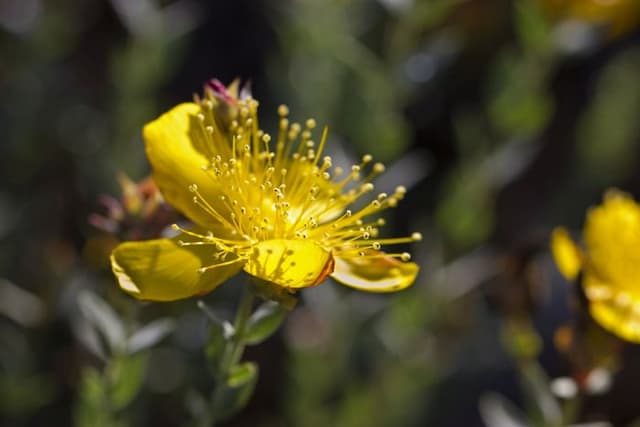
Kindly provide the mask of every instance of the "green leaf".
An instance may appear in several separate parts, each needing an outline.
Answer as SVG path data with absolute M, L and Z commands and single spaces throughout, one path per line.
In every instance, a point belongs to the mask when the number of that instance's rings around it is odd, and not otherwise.
M 147 353 L 138 353 L 134 355 L 123 356 L 113 360 L 112 364 L 108 368 L 107 374 L 111 383 L 110 396 L 111 403 L 116 410 L 124 409 L 136 396 L 142 385 L 145 377 L 147 365 Z
M 87 401 L 95 403 L 97 405 L 101 403 L 104 397 L 104 387 L 100 373 L 95 368 L 89 367 L 84 372 L 81 389 L 82 389 L 82 394 Z
M 501 395 L 493 393 L 488 393 L 480 397 L 479 404 L 479 411 L 482 419 L 487 427 L 525 427 L 529 424 L 524 416 L 514 404 L 507 400 Z
M 553 99 L 548 92 L 547 86 L 548 66 L 535 58 L 524 56 L 513 50 L 507 50 L 498 57 L 492 68 L 487 88 L 488 102 L 488 112 L 492 123 L 506 138 L 515 137 L 526 138 L 536 135 L 548 124 L 554 109 Z
M 128 339 L 127 346 L 127 352 L 131 354 L 149 348 L 161 340 L 169 334 L 175 329 L 175 323 L 172 319 L 165 318 L 154 320 L 137 331 Z
M 110 414 L 104 414 L 104 410 L 107 392 L 106 387 L 100 372 L 92 367 L 87 367 L 82 370 L 78 396 L 74 408 L 74 425 L 78 427 L 101 427 L 109 424 L 111 420 Z
M 217 397 L 213 408 L 216 420 L 223 420 L 233 415 L 245 407 L 252 395 L 257 381 L 258 373 L 258 368 L 256 364 L 251 362 L 246 362 L 233 367 L 225 382 L 219 385 L 220 389 L 217 392 Z
M 541 367 L 535 362 L 530 362 L 522 365 L 520 372 L 525 405 L 529 418 L 536 421 L 540 425 L 552 427 L 558 427 L 563 425 L 562 412 L 558 403 L 552 393 L 549 386 L 550 382 L 547 376 Z
M 539 2 L 531 0 L 520 0 L 515 3 L 515 12 L 514 21 L 517 33 L 521 43 L 526 50 L 542 54 L 549 53 L 552 47 L 552 32 L 548 24 L 548 20 L 544 15 L 543 11 Z
M 203 301 L 199 300 L 197 303 L 198 307 L 202 310 L 212 323 L 212 328 L 219 329 L 219 332 L 223 335 L 225 339 L 228 339 L 234 335 L 235 330 L 233 325 L 227 321 L 222 319 L 216 314 L 214 310 Z
M 484 170 L 458 168 L 458 170 L 449 177 L 444 197 L 438 205 L 436 213 L 436 220 L 439 226 L 453 246 L 459 249 L 469 248 L 485 240 L 493 229 L 494 223 L 493 195 L 490 182 Z
M 234 388 L 238 388 L 242 387 L 251 382 L 256 382 L 258 369 L 256 364 L 252 362 L 246 362 L 241 364 L 237 365 L 232 368 L 227 381 L 227 386 Z
M 36 374 L 28 374 L 24 372 L 7 371 L 3 371 L 0 377 L 0 412 L 6 416 L 15 416 L 20 417 L 32 414 L 44 406 L 50 403 L 56 396 L 56 391 L 55 384 L 49 377 Z
M 603 187 L 616 182 L 623 182 L 635 174 L 637 168 L 634 162 L 639 143 L 640 123 L 637 116 L 640 109 L 640 81 L 638 77 L 640 70 L 640 48 L 626 50 L 612 58 L 603 70 L 595 88 L 591 102 L 578 122 L 576 150 L 581 174 L 595 185 Z
M 213 324 L 209 331 L 209 339 L 206 346 L 205 353 L 215 376 L 217 376 L 220 366 L 221 360 L 223 359 L 228 341 L 224 336 L 220 328 L 213 327 Z
M 108 358 L 106 350 L 106 345 L 97 330 L 90 324 L 82 320 L 75 322 L 72 326 L 75 336 L 84 346 L 89 351 L 100 359 L 104 361 Z
M 543 346 L 542 339 L 530 323 L 526 322 L 508 322 L 505 326 L 502 332 L 502 338 L 506 348 L 516 360 L 535 360 L 541 352 Z
M 193 419 L 201 419 L 206 416 L 206 414 L 209 408 L 209 401 L 197 390 L 193 388 L 189 388 L 184 395 L 184 406 L 187 411 Z
M 279 303 L 269 301 L 264 303 L 251 315 L 244 338 L 245 342 L 250 345 L 258 344 L 264 341 L 276 331 L 285 319 L 287 312 Z
M 207 305 L 204 301 L 200 300 L 197 304 L 199 308 L 203 311 L 210 321 L 209 334 L 209 338 L 205 349 L 205 353 L 215 376 L 219 375 L 220 364 L 225 354 L 227 346 L 235 333 L 235 328 L 227 321 L 221 319 L 214 311 L 211 307 Z
M 125 336 L 124 325 L 114 310 L 109 306 L 107 302 L 92 292 L 85 290 L 79 293 L 78 298 L 79 307 L 83 315 L 104 337 L 111 350 L 114 351 L 120 348 L 125 343 Z

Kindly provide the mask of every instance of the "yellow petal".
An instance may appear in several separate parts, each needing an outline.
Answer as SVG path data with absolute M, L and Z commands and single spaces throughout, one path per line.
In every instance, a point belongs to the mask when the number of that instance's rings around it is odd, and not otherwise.
M 551 249 L 553 257 L 560 272 L 567 280 L 572 281 L 576 279 L 582 266 L 582 255 L 580 250 L 573 241 L 564 227 L 556 227 L 551 234 Z
M 243 262 L 221 263 L 216 268 L 208 268 L 201 273 L 200 268 L 210 267 L 216 263 L 213 257 L 215 249 L 214 245 L 190 246 L 182 246 L 177 242 L 181 239 L 187 241 L 192 240 L 188 236 L 182 235 L 172 239 L 161 239 L 138 242 L 128 242 L 120 244 L 112 253 L 111 260 L 112 269 L 122 289 L 139 299 L 161 301 L 171 301 L 209 292 L 238 272 L 242 267 Z
M 209 164 L 208 159 L 217 154 L 229 154 L 227 153 L 214 153 L 214 147 L 222 151 L 223 142 L 214 145 L 206 137 L 202 126 L 197 117 L 202 108 L 193 103 L 183 103 L 146 125 L 143 131 L 147 155 L 152 166 L 154 179 L 168 203 L 175 207 L 196 223 L 204 227 L 209 227 L 219 222 L 194 202 L 194 194 L 189 189 L 191 185 L 196 184 L 201 195 L 212 205 L 217 202 L 221 193 L 219 185 L 201 168 Z
M 316 285 L 323 281 L 333 270 L 333 258 L 330 252 L 326 250 L 313 241 L 307 240 L 295 240 L 275 239 L 262 242 L 253 247 L 253 251 L 245 265 L 244 269 L 247 273 L 278 285 L 289 288 L 302 288 Z
M 350 287 L 365 291 L 374 292 L 391 292 L 401 290 L 409 286 L 415 281 L 419 268 L 417 264 L 410 262 L 403 262 L 395 258 L 387 256 L 381 257 L 368 257 L 336 258 L 335 265 L 335 270 L 331 277 L 343 284 Z
M 614 190 L 609 190 L 605 195 L 603 204 L 591 209 L 588 214 L 584 229 L 584 237 L 590 264 L 595 272 L 610 285 L 630 293 L 640 293 L 640 229 L 640 206 L 627 194 Z
M 583 282 L 586 296 L 590 303 L 589 307 L 592 316 L 601 326 L 615 335 L 630 342 L 640 343 L 640 294 L 627 292 L 618 289 L 617 287 L 603 281 L 594 274 L 586 273 Z

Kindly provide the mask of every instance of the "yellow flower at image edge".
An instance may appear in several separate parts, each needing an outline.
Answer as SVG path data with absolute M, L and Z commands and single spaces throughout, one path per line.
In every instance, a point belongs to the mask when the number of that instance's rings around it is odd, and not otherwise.
M 385 169 L 368 155 L 346 172 L 332 165 L 331 158 L 322 154 L 327 135 L 325 130 L 318 144 L 311 139 L 314 120 L 308 120 L 304 127 L 287 119 L 288 109 L 281 105 L 278 137 L 274 141 L 258 127 L 257 101 L 249 97 L 221 100 L 210 94 L 202 100 L 179 105 L 144 127 L 144 137 L 147 155 L 153 170 L 153 177 L 167 201 L 187 216 L 196 225 L 190 230 L 174 225 L 179 234 L 173 238 L 121 243 L 112 253 L 112 268 L 123 290 L 141 299 L 163 301 L 179 299 L 209 292 L 241 270 L 251 275 L 291 290 L 317 285 L 329 276 L 348 286 L 366 291 L 385 292 L 403 289 L 413 283 L 419 268 L 409 260 L 409 253 L 385 253 L 380 250 L 383 246 L 420 240 L 419 233 L 399 238 L 378 238 L 379 227 L 385 222 L 380 218 L 370 219 L 384 209 L 396 206 L 406 191 L 399 186 L 393 194 L 379 194 L 359 209 L 348 209 L 351 205 L 373 190 L 372 180 Z M 226 111 L 236 114 L 225 121 L 217 108 L 221 103 L 228 102 Z
M 608 37 L 617 37 L 630 32 L 637 28 L 640 21 L 640 3 L 636 0 L 540 0 L 543 6 L 550 15 L 556 19 L 560 18 L 566 20 L 581 21 L 601 26 L 605 29 Z
M 558 228 L 553 232 L 551 242 L 552 253 L 560 271 L 568 280 L 574 280 L 582 271 L 582 284 L 589 303 L 589 309 L 594 319 L 607 330 L 624 339 L 633 342 L 640 342 L 640 206 L 628 195 L 616 190 L 610 190 L 605 195 L 603 204 L 593 208 L 588 213 L 583 231 L 584 249 L 573 242 L 564 228 Z

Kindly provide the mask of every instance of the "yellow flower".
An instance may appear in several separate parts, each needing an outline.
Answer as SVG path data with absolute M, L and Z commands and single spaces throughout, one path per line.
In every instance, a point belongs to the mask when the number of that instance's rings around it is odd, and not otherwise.
M 385 253 L 380 250 L 382 246 L 420 241 L 420 234 L 398 238 L 378 238 L 378 229 L 385 221 L 374 216 L 383 210 L 396 205 L 407 191 L 399 186 L 393 194 L 379 194 L 367 204 L 359 201 L 375 188 L 371 181 L 385 169 L 381 163 L 373 163 L 369 154 L 345 173 L 341 168 L 332 166 L 332 158 L 322 155 L 327 137 L 326 128 L 317 144 L 312 139 L 313 119 L 307 120 L 304 126 L 289 122 L 287 106 L 279 107 L 279 131 L 275 141 L 258 127 L 258 102 L 249 96 L 237 97 L 237 92 L 214 86 L 194 102 L 179 105 L 145 126 L 144 137 L 147 155 L 153 169 L 153 176 L 166 200 L 196 224 L 190 231 L 174 224 L 179 233 L 175 238 L 122 243 L 111 253 L 112 268 L 122 289 L 138 298 L 150 300 L 173 300 L 209 292 L 243 269 L 246 273 L 290 290 L 317 285 L 329 276 L 348 286 L 366 291 L 385 292 L 403 289 L 414 282 L 419 267 L 409 261 L 409 253 Z M 359 208 L 349 208 L 354 202 Z
M 610 37 L 616 37 L 631 31 L 640 23 L 640 3 L 636 0 L 542 0 L 544 5 L 552 16 L 557 19 L 573 19 L 583 21 L 604 27 Z
M 589 309 L 594 319 L 606 329 L 623 339 L 634 342 L 640 342 L 640 206 L 628 195 L 616 190 L 609 190 L 605 195 L 603 204 L 591 209 L 588 213 L 583 231 L 584 249 L 577 246 L 571 239 L 565 229 L 559 228 L 553 231 L 551 242 L 552 252 L 561 273 L 569 280 L 575 280 L 582 271 L 582 285 L 589 304 Z

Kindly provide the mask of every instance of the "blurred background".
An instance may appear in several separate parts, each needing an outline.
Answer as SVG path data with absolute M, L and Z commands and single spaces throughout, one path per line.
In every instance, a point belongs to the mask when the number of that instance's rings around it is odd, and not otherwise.
M 368 152 L 388 166 L 376 185 L 382 192 L 404 184 L 409 192 L 398 208 L 387 213 L 386 235 L 404 235 L 420 230 L 424 240 L 409 249 L 422 268 L 417 284 L 403 292 L 389 295 L 365 295 L 331 283 L 303 291 L 297 306 L 275 337 L 249 350 L 245 359 L 256 361 L 262 369 L 255 393 L 244 411 L 224 424 L 230 426 L 392 426 L 485 427 L 558 426 L 579 422 L 628 427 L 640 416 L 639 348 L 616 339 L 597 327 L 580 307 L 580 291 L 559 276 L 548 251 L 549 232 L 558 224 L 580 233 L 586 209 L 600 202 L 604 190 L 614 186 L 640 197 L 640 3 L 636 0 L 232 0 L 0 0 L 0 426 L 197 426 L 211 382 L 206 372 L 207 318 L 192 300 L 161 304 L 139 303 L 119 292 L 108 267 L 108 255 L 119 240 L 151 238 L 180 216 L 161 203 L 151 182 L 141 139 L 141 126 L 179 102 L 188 101 L 213 76 L 227 84 L 237 77 L 250 82 L 253 94 L 261 103 L 262 128 L 276 132 L 278 104 L 287 103 L 294 121 L 312 117 L 330 129 L 329 148 L 335 163 L 346 167 Z M 223 316 L 232 316 L 241 283 L 230 283 L 204 299 Z

